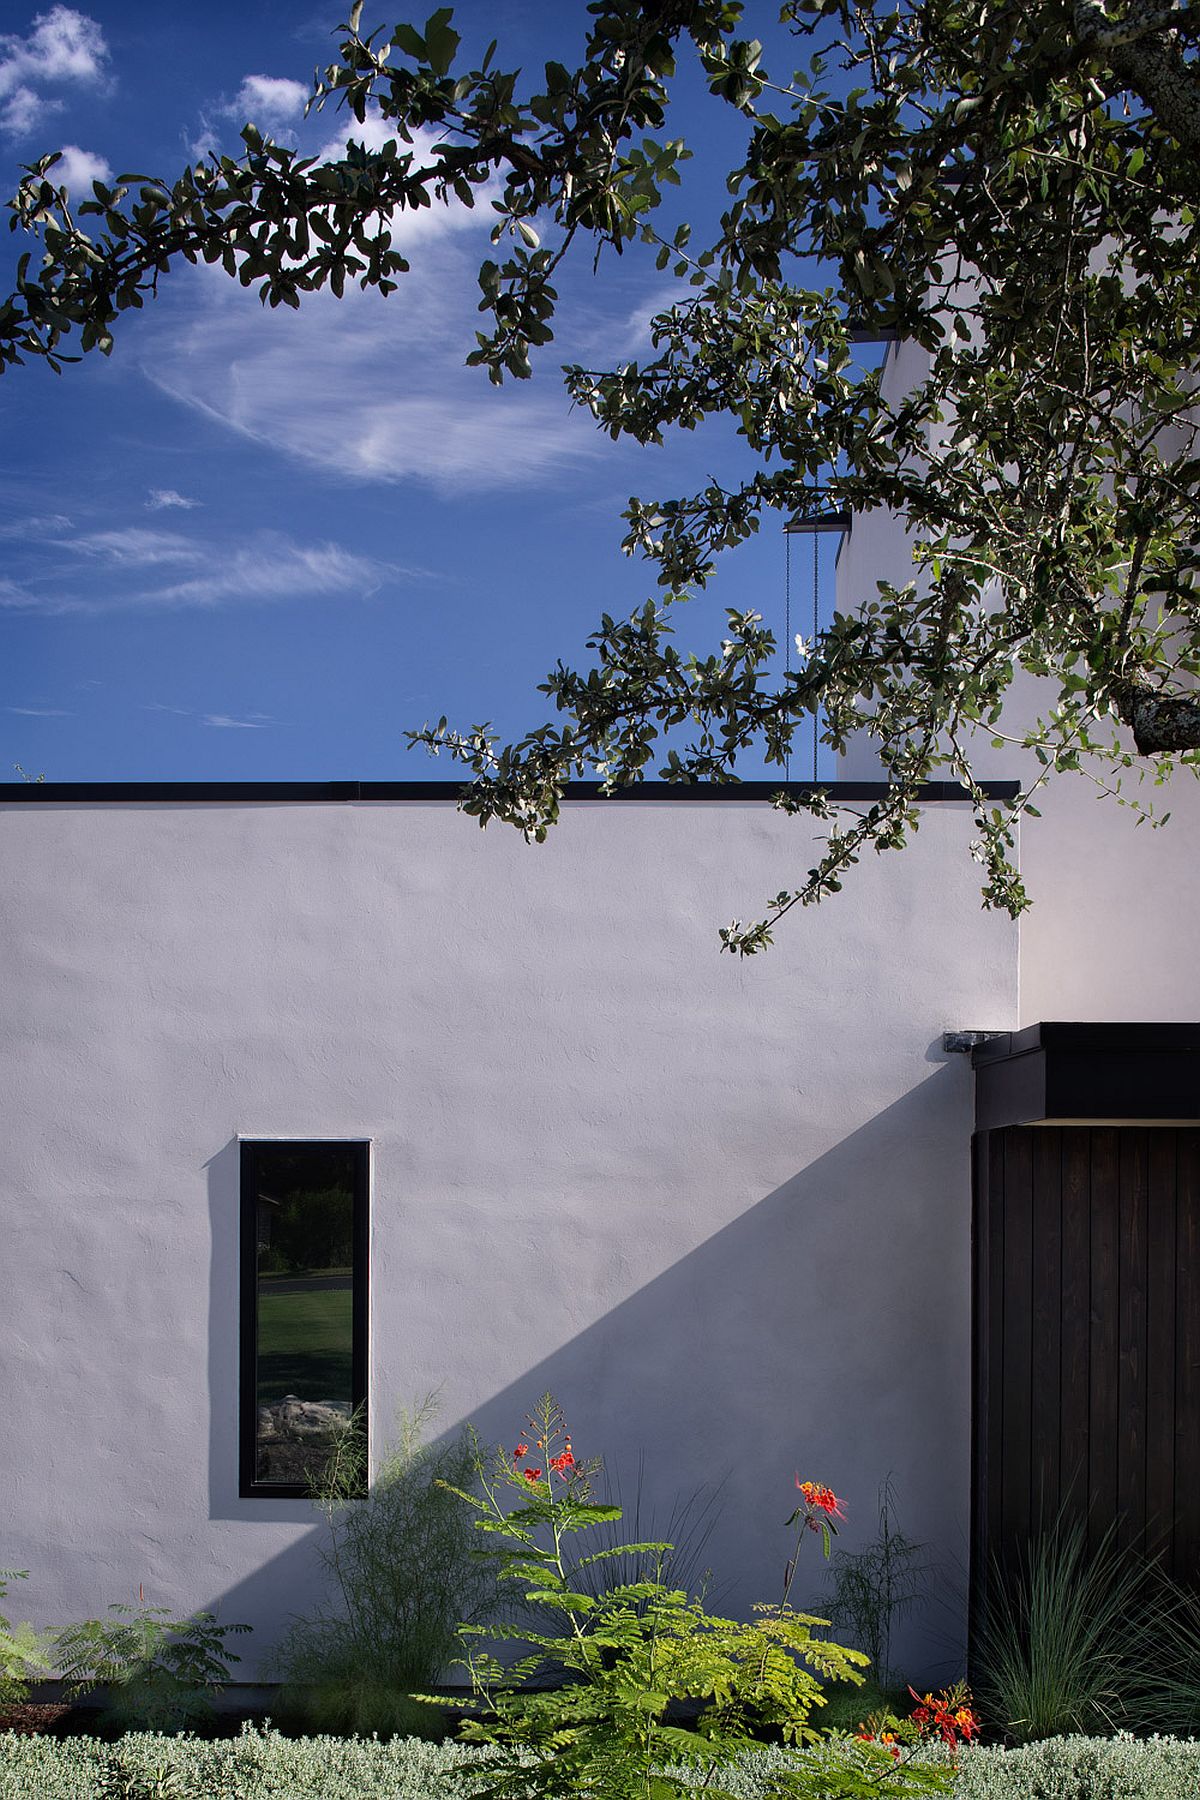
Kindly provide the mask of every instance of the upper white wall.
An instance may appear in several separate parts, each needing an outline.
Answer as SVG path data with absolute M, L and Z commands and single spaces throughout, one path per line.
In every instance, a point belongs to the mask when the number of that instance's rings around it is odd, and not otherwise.
M 718 954 L 717 925 L 755 911 L 813 859 L 803 829 L 753 803 L 575 803 L 541 849 L 498 827 L 484 833 L 446 804 L 71 806 L 30 801 L 0 812 L 0 912 L 5 959 L 0 1064 L 8 1125 L 0 1146 L 7 1279 L 0 1334 L 5 1390 L 3 1565 L 29 1568 L 21 1610 L 52 1623 L 133 1599 L 252 1621 L 247 1670 L 313 1591 L 313 1521 L 305 1502 L 238 1499 L 236 1478 L 238 1136 L 368 1136 L 374 1145 L 371 1363 L 374 1431 L 385 1432 L 393 1405 L 440 1387 L 444 1426 L 473 1418 L 486 1440 L 512 1443 L 527 1407 L 549 1386 L 568 1409 L 577 1452 L 602 1452 L 630 1490 L 641 1451 L 659 1504 L 724 1478 L 722 1519 L 708 1550 L 722 1602 L 740 1608 L 778 1595 L 796 1470 L 848 1497 L 850 1546 L 873 1534 L 878 1483 L 893 1472 L 904 1530 L 933 1548 L 959 1586 L 966 1561 L 969 1469 L 970 1069 L 940 1052 L 942 1029 L 1016 1024 L 1015 928 L 980 910 L 963 808 L 930 807 L 911 851 L 867 861 L 833 902 L 788 921 L 771 953 L 744 963 Z M 952 1671 L 961 1653 L 961 1614 L 950 1608 L 900 1646 L 912 1673 Z M 820 1589 L 813 1539 L 794 1600 Z
M 1200 1019 L 1200 781 L 1181 770 L 1166 789 L 1135 782 L 1136 769 L 1125 774 L 1125 793 L 1153 801 L 1155 814 L 1172 813 L 1166 827 L 1136 826 L 1136 812 L 1099 796 L 1096 784 L 1082 775 L 1056 776 L 1036 799 L 1041 818 L 1026 817 L 1019 829 L 1019 862 L 1033 905 L 1020 922 L 1020 1013 L 1022 1025 L 1044 1019 L 1181 1021 Z M 836 604 L 846 611 L 873 597 L 880 578 L 901 586 L 914 578 L 910 539 L 897 515 L 882 511 L 857 517 L 837 565 Z M 1018 672 L 1006 710 L 1005 731 L 1020 736 L 1056 698 L 1051 684 Z M 979 774 L 992 779 L 1037 779 L 1037 762 L 1009 745 L 993 749 L 990 733 L 981 733 L 976 766 Z M 885 370 L 885 390 L 895 401 L 924 377 L 927 355 L 909 342 L 892 348 Z M 852 741 L 836 773 L 845 780 L 879 780 L 883 772 L 873 746 L 865 736 Z M 1129 733 L 1117 733 L 1130 749 Z
M 1026 820 L 1021 829 L 1021 867 L 1033 905 L 1020 921 L 1020 1008 L 1022 1024 L 1044 1019 L 1182 1021 L 1200 1020 L 1200 784 L 1190 772 L 1179 771 L 1167 788 L 1145 787 L 1157 814 L 1172 813 L 1166 825 L 1155 828 L 1112 800 L 1098 798 L 1096 788 L 1079 777 L 1061 777 L 1045 795 L 1041 818 Z

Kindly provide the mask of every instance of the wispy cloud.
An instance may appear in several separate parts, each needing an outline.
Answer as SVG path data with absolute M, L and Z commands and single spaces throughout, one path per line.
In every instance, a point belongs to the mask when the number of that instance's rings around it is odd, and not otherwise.
M 191 565 L 201 559 L 204 550 L 196 541 L 180 534 L 139 527 L 126 527 L 82 534 L 63 540 L 66 547 L 82 554 L 125 567 L 150 567 L 174 564 Z
M 268 536 L 259 545 L 238 548 L 184 581 L 159 589 L 152 598 L 161 606 L 209 606 L 232 600 L 265 601 L 356 592 L 364 596 L 378 591 L 385 572 L 381 565 L 331 543 L 306 547 L 281 536 Z
M 139 609 L 164 611 L 189 608 L 272 603 L 324 597 L 369 597 L 389 581 L 410 576 L 413 572 L 366 557 L 329 542 L 306 544 L 280 532 L 260 531 L 250 539 L 227 543 L 139 526 L 76 534 L 57 541 L 62 554 L 53 567 L 43 562 L 21 584 L 8 578 L 0 579 L 0 608 L 50 614 L 88 614 Z M 81 559 L 87 571 L 87 591 L 80 590 Z
M 8 521 L 0 526 L 0 539 L 28 539 L 57 538 L 73 527 L 72 518 L 60 513 L 49 514 L 35 514 Z
M 477 219 L 461 207 L 451 226 L 427 243 L 390 298 L 349 288 L 341 301 L 326 293 L 311 295 L 299 311 L 264 312 L 256 296 L 209 269 L 196 271 L 200 308 L 191 328 L 156 334 L 150 342 L 144 372 L 164 391 L 246 438 L 305 464 L 358 481 L 421 482 L 444 494 L 539 486 L 551 475 L 591 459 L 604 449 L 589 419 L 568 412 L 552 364 L 535 381 L 492 389 L 480 371 L 462 367 L 477 326 L 475 275 L 483 246 L 477 241 L 469 250 L 457 240 Z
M 66 5 L 56 4 L 44 13 L 35 14 L 26 32 L 0 35 L 0 128 L 12 135 L 27 135 L 62 103 L 49 89 L 65 83 L 89 86 L 103 85 L 108 73 L 108 49 L 101 26 L 89 16 Z
M 286 77 L 252 74 L 245 77 L 229 112 L 239 117 L 239 124 L 251 120 L 273 132 L 291 122 L 301 120 L 311 89 L 306 83 Z
M 261 729 L 276 722 L 268 715 L 256 713 L 240 718 L 225 714 L 205 714 L 202 721 L 205 726 L 223 729 Z
M 154 511 L 173 509 L 191 510 L 200 505 L 199 501 L 184 495 L 173 489 L 149 489 L 149 496 L 145 503 L 146 509 Z
M 159 702 L 143 703 L 141 710 L 185 717 L 193 716 L 192 709 L 184 708 Z
M 24 717 L 43 718 L 57 718 L 74 716 L 65 709 L 41 707 L 29 707 L 9 705 L 4 709 L 9 713 Z

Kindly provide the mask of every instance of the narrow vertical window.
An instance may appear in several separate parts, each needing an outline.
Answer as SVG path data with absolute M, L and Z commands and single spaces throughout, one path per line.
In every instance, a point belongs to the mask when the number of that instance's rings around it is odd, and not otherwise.
M 366 1399 L 367 1351 L 368 1144 L 359 1141 L 243 1141 L 241 1148 L 241 1365 L 240 1488 L 243 1495 L 305 1495 Z

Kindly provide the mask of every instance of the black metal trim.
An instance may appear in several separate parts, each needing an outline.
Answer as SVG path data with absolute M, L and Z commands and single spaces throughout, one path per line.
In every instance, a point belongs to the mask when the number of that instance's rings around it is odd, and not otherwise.
M 1055 1121 L 1200 1121 L 1200 1022 L 1044 1021 L 1014 1032 L 999 1033 L 970 1051 L 975 1077 L 975 1124 L 978 1131 Z
M 45 804 L 122 804 L 161 803 L 202 805 L 220 803 L 328 804 L 379 801 L 456 803 L 469 788 L 460 782 L 442 781 L 118 782 L 0 783 L 0 803 Z M 798 782 L 759 780 L 728 783 L 687 784 L 648 780 L 605 794 L 599 780 L 566 782 L 563 796 L 569 801 L 593 800 L 728 803 L 771 800 L 776 794 L 805 795 L 820 791 L 835 803 L 884 800 L 893 790 L 883 781 Z M 955 781 L 930 781 L 919 788 L 916 798 L 922 803 L 969 802 L 971 795 Z M 988 800 L 1014 799 L 1021 789 L 1017 781 L 993 780 L 979 784 Z
M 266 1483 L 255 1480 L 257 1297 L 257 1153 L 260 1148 L 288 1145 L 336 1145 L 354 1152 L 354 1180 L 351 1391 L 353 1407 L 367 1418 L 369 1351 L 370 1283 L 370 1140 L 288 1138 L 240 1140 L 239 1394 L 238 1399 L 239 1498 L 310 1498 L 310 1489 L 303 1483 Z

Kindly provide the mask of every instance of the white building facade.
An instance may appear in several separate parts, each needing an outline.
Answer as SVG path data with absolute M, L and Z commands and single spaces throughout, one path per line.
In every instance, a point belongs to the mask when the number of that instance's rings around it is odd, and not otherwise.
M 910 850 L 865 861 L 835 901 L 788 920 L 770 953 L 744 962 L 718 954 L 717 925 L 751 913 L 813 860 L 806 826 L 779 816 L 752 790 L 614 800 L 575 796 L 545 847 L 460 817 L 449 789 L 5 787 L 0 891 L 6 962 L 0 1044 L 8 1125 L 0 1151 L 7 1291 L 0 1323 L 6 1406 L 3 1565 L 30 1569 L 21 1611 L 48 1625 L 134 1599 L 251 1624 L 242 1673 L 252 1680 L 287 1621 L 316 1591 L 316 1516 L 254 1445 L 269 1430 L 254 1382 L 256 1276 L 277 1282 L 270 1303 L 337 1275 L 289 1280 L 282 1244 L 279 1160 L 264 1152 L 256 1226 L 247 1227 L 246 1170 L 260 1146 L 342 1145 L 362 1180 L 355 1242 L 356 1378 L 378 1450 L 396 1407 L 438 1390 L 440 1430 L 470 1419 L 487 1443 L 513 1444 L 529 1407 L 549 1388 L 566 1409 L 577 1453 L 603 1455 L 628 1494 L 645 1454 L 644 1499 L 665 1514 L 676 1497 L 721 1484 L 718 1522 L 705 1554 L 726 1608 L 779 1596 L 796 1474 L 832 1485 L 848 1504 L 847 1547 L 872 1537 L 879 1483 L 892 1476 L 902 1530 L 931 1547 L 937 1589 L 896 1650 L 913 1677 L 953 1676 L 963 1665 L 972 1527 L 973 1407 L 972 1154 L 974 1083 L 969 1057 L 943 1049 L 945 1031 L 1012 1032 L 1039 1019 L 1184 1021 L 1200 1017 L 1193 835 L 1183 819 L 1135 844 L 1152 876 L 1130 883 L 1127 818 L 1093 809 L 1085 848 L 1050 827 L 1030 851 L 1037 906 L 1027 926 L 981 911 L 968 805 L 931 798 Z M 820 1594 L 815 1553 L 792 1599 Z

